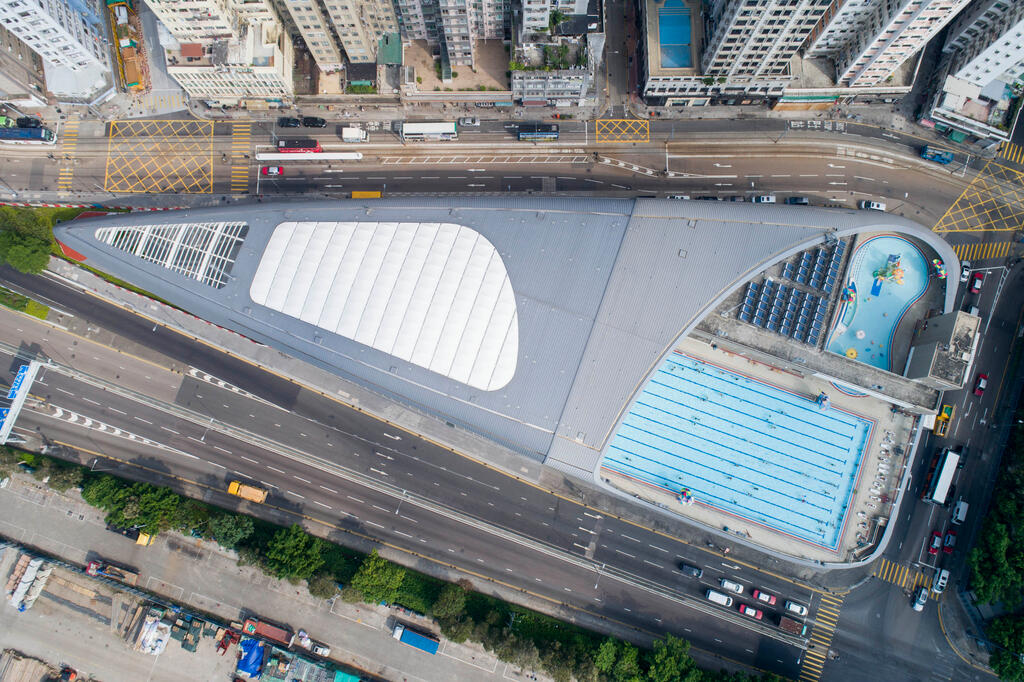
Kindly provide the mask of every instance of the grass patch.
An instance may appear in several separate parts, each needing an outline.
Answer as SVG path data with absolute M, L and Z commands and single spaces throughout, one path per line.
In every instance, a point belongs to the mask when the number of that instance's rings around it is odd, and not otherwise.
M 23 312 L 41 319 L 46 319 L 49 309 L 48 307 L 27 297 L 4 288 L 0 286 L 0 304 L 8 308 L 18 311 Z

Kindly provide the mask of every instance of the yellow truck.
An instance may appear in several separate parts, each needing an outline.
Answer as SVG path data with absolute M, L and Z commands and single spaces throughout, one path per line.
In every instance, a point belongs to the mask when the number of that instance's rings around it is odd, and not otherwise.
M 239 481 L 231 481 L 228 487 L 228 493 L 242 498 L 252 502 L 262 503 L 267 499 L 268 492 L 261 488 L 244 484 Z
M 955 406 L 948 404 L 944 404 L 941 409 L 940 413 L 935 418 L 935 422 L 933 432 L 937 437 L 945 437 L 949 430 L 952 421 L 955 415 Z
M 366 198 L 382 198 L 382 191 L 363 191 L 355 190 L 351 192 L 351 199 Z

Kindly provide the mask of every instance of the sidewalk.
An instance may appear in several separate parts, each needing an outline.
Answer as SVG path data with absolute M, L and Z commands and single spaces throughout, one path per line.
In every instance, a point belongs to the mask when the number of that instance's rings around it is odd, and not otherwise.
M 97 554 L 140 571 L 139 588 L 227 621 L 240 621 L 245 613 L 308 631 L 312 638 L 330 645 L 332 659 L 390 680 L 406 682 L 434 680 L 466 682 L 506 680 L 528 682 L 527 675 L 502 662 L 475 643 L 457 644 L 444 640 L 437 656 L 429 656 L 394 640 L 387 626 L 396 612 L 386 607 L 348 604 L 340 600 L 323 601 L 310 596 L 305 587 L 270 578 L 253 567 L 237 565 L 234 554 L 215 544 L 171 533 L 162 533 L 151 547 L 141 547 L 125 537 L 106 530 L 102 513 L 81 501 L 76 490 L 67 496 L 55 493 L 26 475 L 17 474 L 0 494 L 0 531 L 13 539 L 83 566 Z M 58 663 L 64 653 L 50 649 L 43 636 L 36 649 L 31 649 L 31 640 L 18 642 L 20 650 Z M 430 628 L 432 623 L 402 614 L 402 619 Z M 155 675 L 150 679 L 182 679 L 178 668 L 172 676 Z M 14 609 L 5 604 L 0 623 L 7 620 Z M 140 653 L 132 656 L 148 662 L 155 660 Z M 217 679 L 207 672 L 194 679 Z M 93 656 L 88 665 L 103 664 Z M 78 654 L 88 658 L 88 649 Z M 179 646 L 173 641 L 168 651 Z M 118 676 L 108 673 L 108 680 Z

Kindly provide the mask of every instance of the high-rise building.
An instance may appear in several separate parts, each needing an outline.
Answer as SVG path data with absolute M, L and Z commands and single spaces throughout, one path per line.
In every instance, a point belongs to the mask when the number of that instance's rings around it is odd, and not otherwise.
M 451 65 L 473 65 L 475 61 L 474 44 L 476 40 L 500 39 L 505 37 L 510 16 L 509 0 L 397 0 L 398 15 L 403 40 L 425 40 L 441 49 L 442 70 L 449 69 Z M 552 0 L 541 0 L 546 8 Z
M 173 36 L 182 42 L 187 42 L 228 38 L 237 38 L 239 34 L 240 16 L 228 0 L 148 0 L 146 4 Z
M 0 26 L 0 100 L 13 103 L 23 108 L 46 106 L 46 88 L 43 65 L 41 57 L 16 36 Z
M 837 82 L 844 85 L 866 87 L 882 84 L 905 62 L 916 54 L 943 28 L 957 15 L 970 0 L 846 0 L 837 4 L 822 21 L 808 45 L 806 56 L 812 58 L 824 57 L 834 61 Z
M 71 0 L 6 0 L 0 4 L 0 24 L 17 37 L 51 65 L 79 73 L 92 70 L 107 74 L 110 70 L 110 54 L 101 15 L 92 6 L 77 2 L 72 6 Z
M 302 38 L 307 50 L 322 71 L 326 73 L 338 72 L 343 66 L 344 61 L 338 41 L 332 30 L 330 20 L 326 15 L 324 8 L 319 0 L 277 0 L 277 5 L 288 26 L 293 28 Z
M 950 27 L 933 83 L 928 110 L 930 119 L 965 134 L 996 142 L 1008 140 L 1013 122 L 1009 120 L 1013 104 L 1024 76 L 1024 3 L 1001 0 L 980 0 L 967 9 Z
M 376 61 L 378 42 L 385 33 L 398 32 L 399 24 L 391 0 L 323 0 L 327 15 L 349 61 L 356 63 L 371 63 Z

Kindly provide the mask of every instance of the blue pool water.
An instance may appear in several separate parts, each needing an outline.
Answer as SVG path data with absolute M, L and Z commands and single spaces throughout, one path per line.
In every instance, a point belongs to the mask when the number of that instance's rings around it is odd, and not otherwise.
M 691 45 L 691 10 L 680 0 L 666 0 L 664 4 L 658 8 L 658 33 L 661 56 L 661 67 L 666 68 L 687 68 L 692 66 Z
M 833 407 L 820 411 L 813 396 L 803 396 L 676 352 L 654 374 L 613 437 L 601 467 L 676 494 L 686 487 L 696 502 L 833 550 L 838 546 L 865 448 L 876 422 Z
M 893 335 L 906 311 L 923 295 L 928 285 L 929 265 L 919 249 L 904 238 L 893 235 L 879 235 L 863 241 L 852 254 L 847 279 L 855 282 L 857 290 L 856 300 L 852 303 L 841 303 L 833 321 L 826 347 L 830 351 L 870 365 L 891 371 L 891 344 Z M 903 276 L 902 284 L 892 281 L 883 282 L 877 294 L 871 293 L 875 282 L 874 272 L 885 265 L 890 255 L 899 255 Z

